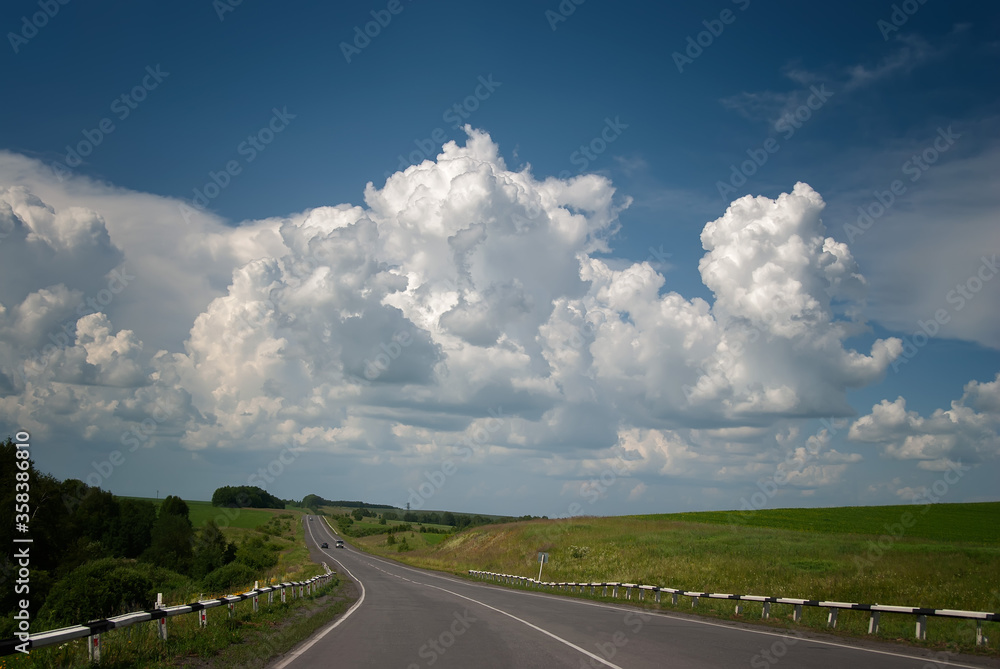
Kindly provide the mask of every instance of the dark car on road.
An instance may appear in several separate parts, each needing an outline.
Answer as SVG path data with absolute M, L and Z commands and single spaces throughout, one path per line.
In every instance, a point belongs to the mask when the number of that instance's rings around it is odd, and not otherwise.
M 327 548 L 329 547 L 327 542 L 323 542 L 321 545 L 321 548 Z

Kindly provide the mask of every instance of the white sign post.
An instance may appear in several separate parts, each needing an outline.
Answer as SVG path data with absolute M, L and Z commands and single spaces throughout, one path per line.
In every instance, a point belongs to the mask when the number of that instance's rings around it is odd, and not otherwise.
M 538 554 L 538 559 L 540 563 L 539 573 L 538 580 L 540 581 L 542 573 L 542 568 L 544 563 L 548 562 L 549 557 L 548 553 L 540 552 Z

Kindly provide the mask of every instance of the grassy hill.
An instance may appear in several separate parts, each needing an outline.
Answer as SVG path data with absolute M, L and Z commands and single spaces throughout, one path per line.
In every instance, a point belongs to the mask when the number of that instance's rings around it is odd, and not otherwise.
M 719 512 L 530 521 L 479 527 L 459 533 L 434 544 L 414 543 L 417 549 L 401 554 L 377 535 L 356 540 L 364 549 L 422 566 L 462 574 L 471 568 L 537 577 L 539 550 L 551 553 L 542 575 L 546 580 L 633 582 L 693 590 L 1000 612 L 1000 503 L 921 506 L 855 507 L 820 509 L 778 509 L 746 514 Z M 883 636 L 912 638 L 913 617 L 884 615 Z M 934 620 L 931 636 L 969 639 L 968 623 Z M 867 614 L 842 611 L 839 629 L 861 633 L 866 630 Z M 732 617 L 731 604 L 703 600 L 698 610 Z M 805 623 L 824 628 L 825 610 L 807 611 Z
M 912 505 L 794 509 L 767 509 L 750 512 L 696 512 L 639 516 L 644 518 L 727 525 L 736 524 L 751 527 L 763 527 L 812 532 L 879 535 L 887 533 L 892 526 L 900 522 L 904 514 L 910 513 L 915 522 L 906 531 L 906 536 L 943 541 L 1000 544 L 1000 502 L 925 505 Z

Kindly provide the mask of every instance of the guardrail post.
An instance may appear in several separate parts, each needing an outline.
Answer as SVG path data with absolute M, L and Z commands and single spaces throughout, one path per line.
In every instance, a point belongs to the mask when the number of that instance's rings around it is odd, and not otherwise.
M 770 615 L 771 602 L 764 602 L 763 604 L 762 619 L 769 619 Z
M 165 641 L 167 637 L 166 617 L 163 616 L 158 619 L 157 624 L 158 631 L 160 639 Z M 158 593 L 157 596 L 156 608 L 161 610 L 163 604 L 162 597 L 162 593 Z
M 660 603 L 661 598 L 661 594 L 658 588 L 655 592 L 655 599 L 656 603 Z
M 828 627 L 835 629 L 838 615 L 838 609 L 829 606 L 828 611 Z
M 802 605 L 800 604 L 794 606 L 793 621 L 796 622 L 801 622 L 802 614 Z
M 268 604 L 269 606 L 273 604 L 273 590 L 269 590 L 268 593 Z
M 877 634 L 879 630 L 880 620 L 880 612 L 876 611 L 872 611 L 870 617 L 868 629 L 868 634 Z
M 259 611 L 258 595 L 259 581 L 255 581 L 254 590 L 254 594 L 252 599 L 253 605 L 253 612 L 255 613 Z
M 737 603 L 735 606 L 735 615 L 742 615 L 743 611 L 743 607 L 741 603 Z
M 617 598 L 618 594 L 618 586 L 614 584 L 613 589 L 612 596 L 613 598 Z
M 228 616 L 229 618 L 233 618 L 234 614 L 234 608 L 235 604 L 232 602 L 228 602 L 227 606 L 228 610 Z
M 916 638 L 919 640 L 926 640 L 927 616 L 925 615 L 918 615 L 916 623 Z
M 281 598 L 281 602 L 284 604 L 286 601 L 286 588 L 282 585 L 280 590 Z
M 678 593 L 672 593 L 672 605 L 677 605 L 678 603 Z
M 299 588 L 299 595 L 301 599 L 304 596 L 303 591 L 303 586 L 300 585 Z
M 976 624 L 976 645 L 980 646 L 984 645 L 984 638 L 982 630 L 982 621 L 977 619 Z
M 98 634 L 93 634 L 89 637 L 88 642 L 89 658 L 91 662 L 100 663 L 101 655 L 101 640 L 99 632 Z
M 696 596 L 692 598 L 692 608 L 693 608 L 697 607 L 698 603 L 699 597 Z
M 631 595 L 632 589 L 631 587 L 626 587 L 626 599 L 629 600 L 631 599 Z
M 199 612 L 199 626 L 203 628 L 207 626 L 207 609 L 202 608 Z
M 602 596 L 607 597 L 607 584 L 603 585 L 603 589 Z

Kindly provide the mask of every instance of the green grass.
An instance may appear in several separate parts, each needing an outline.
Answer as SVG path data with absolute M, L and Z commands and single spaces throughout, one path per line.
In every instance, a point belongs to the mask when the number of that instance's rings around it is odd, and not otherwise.
M 852 507 L 797 509 L 766 509 L 750 512 L 697 512 L 641 516 L 646 518 L 716 524 L 733 524 L 751 527 L 764 527 L 826 533 L 846 533 L 876 535 L 887 534 L 907 513 L 913 517 L 912 526 L 906 530 L 906 536 L 948 542 L 1000 544 L 1000 502 L 978 503 L 865 507 Z
M 203 527 L 210 519 L 215 521 L 220 527 L 230 527 L 252 529 L 270 520 L 273 516 L 284 513 L 291 513 L 297 517 L 308 510 L 296 508 L 276 509 L 226 508 L 212 506 L 211 502 L 202 501 L 184 500 L 189 509 L 189 516 L 193 526 L 197 528 Z M 162 499 L 132 497 L 129 499 L 138 499 L 153 502 L 159 509 Z
M 462 574 L 472 569 L 535 577 L 538 573 L 537 552 L 550 552 L 543 579 L 573 582 L 612 581 L 659 585 L 687 590 L 1000 612 L 1000 538 L 997 534 L 998 503 L 936 505 L 923 514 L 921 506 L 824 509 L 779 509 L 750 515 L 746 522 L 727 524 L 725 512 L 519 522 L 475 528 L 432 542 L 408 538 L 413 551 L 399 553 L 379 535 L 355 540 L 361 548 L 424 567 Z M 928 625 L 932 648 L 948 642 L 969 651 L 973 638 L 969 623 L 934 618 Z M 913 616 L 883 614 L 882 639 L 913 639 Z M 862 635 L 867 631 L 867 613 L 842 611 L 838 625 L 839 632 Z M 699 612 L 732 618 L 732 604 L 702 599 Z M 805 625 L 825 629 L 825 609 L 806 609 Z M 788 625 L 792 607 L 775 607 L 775 622 Z M 747 605 L 743 619 L 760 618 L 760 607 Z M 987 623 L 987 636 L 1000 638 L 1000 624 Z M 900 537 L 889 538 L 885 524 Z M 913 515 L 903 528 L 904 513 Z

